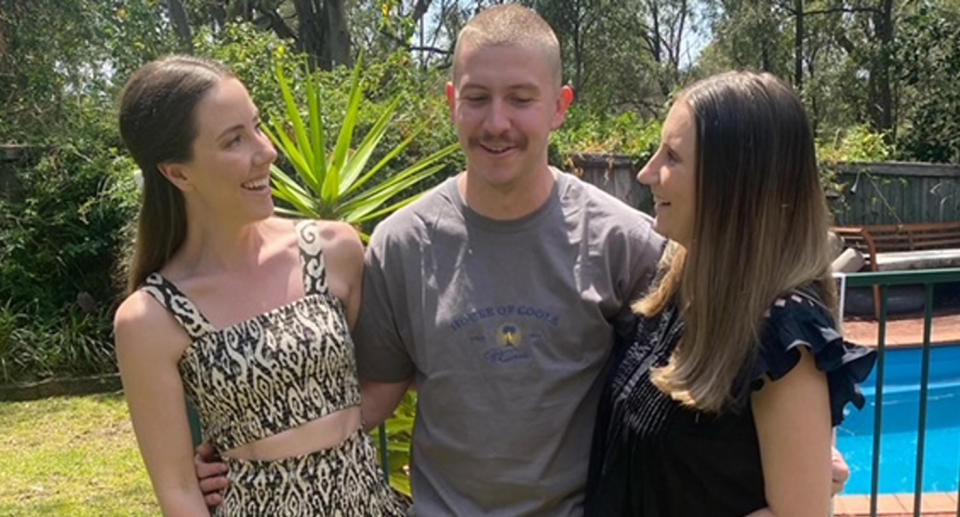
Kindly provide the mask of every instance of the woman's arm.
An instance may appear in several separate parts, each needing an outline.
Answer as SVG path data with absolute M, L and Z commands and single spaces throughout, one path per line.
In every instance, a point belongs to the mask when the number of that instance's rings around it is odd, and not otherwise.
M 358 318 L 361 303 L 363 270 L 363 246 L 355 230 L 347 224 L 338 222 L 328 222 L 322 227 L 321 234 L 325 240 L 323 252 L 328 275 L 328 285 L 332 293 L 342 300 L 352 330 Z M 361 382 L 362 402 L 361 408 L 364 431 L 370 431 L 392 415 L 408 388 L 410 382 L 388 383 Z
M 170 516 L 209 516 L 208 511 L 199 488 L 194 470 L 191 436 L 187 419 L 183 388 L 177 365 L 180 355 L 188 343 L 188 337 L 163 308 L 143 292 L 136 292 L 125 300 L 116 313 L 114 324 L 118 364 L 137 440 L 163 514 Z
M 828 388 L 825 374 L 816 368 L 813 357 L 805 346 L 799 346 L 801 357 L 798 363 L 786 376 L 774 382 L 767 379 L 762 389 L 754 393 L 751 400 L 759 442 L 768 508 L 751 515 L 760 516 L 792 517 L 829 516 L 831 491 L 831 445 L 832 437 Z

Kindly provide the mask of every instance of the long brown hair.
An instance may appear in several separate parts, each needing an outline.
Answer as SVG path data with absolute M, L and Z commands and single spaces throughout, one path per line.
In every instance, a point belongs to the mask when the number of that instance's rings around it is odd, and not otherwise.
M 801 101 L 790 88 L 770 74 L 734 72 L 706 78 L 683 91 L 677 102 L 687 103 L 693 115 L 697 134 L 696 202 L 692 242 L 686 247 L 672 244 L 665 259 L 666 269 L 651 293 L 633 306 L 643 316 L 655 316 L 676 298 L 687 326 L 666 367 L 652 369 L 652 380 L 661 390 L 687 405 L 714 413 L 735 405 L 734 384 L 742 368 L 756 355 L 763 317 L 777 296 L 797 287 L 812 285 L 832 313 L 835 306 L 835 288 L 829 274 L 827 235 L 829 216 L 817 170 L 812 131 Z
M 197 104 L 221 79 L 235 76 L 231 71 L 219 63 L 192 56 L 171 56 L 148 63 L 133 74 L 126 84 L 121 95 L 119 120 L 120 132 L 124 142 L 142 172 L 142 202 L 138 220 L 133 257 L 128 276 L 128 290 L 135 291 L 150 273 L 160 269 L 181 246 L 186 236 L 186 214 L 183 194 L 158 171 L 158 165 L 167 162 L 186 162 L 192 158 L 192 144 L 196 136 L 196 127 L 194 113 Z

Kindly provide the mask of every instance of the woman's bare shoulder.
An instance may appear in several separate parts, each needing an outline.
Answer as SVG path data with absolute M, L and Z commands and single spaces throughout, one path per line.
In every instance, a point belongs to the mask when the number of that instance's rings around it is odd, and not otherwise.
M 129 295 L 119 306 L 114 317 L 114 332 L 118 351 L 142 351 L 150 353 L 167 352 L 175 353 L 178 348 L 181 352 L 189 342 L 189 337 L 163 306 L 149 294 L 142 290 L 137 290 Z
M 323 252 L 326 260 L 337 259 L 351 260 L 358 257 L 362 258 L 363 252 L 363 246 L 359 234 L 353 226 L 343 221 L 329 220 L 314 220 L 321 242 Z

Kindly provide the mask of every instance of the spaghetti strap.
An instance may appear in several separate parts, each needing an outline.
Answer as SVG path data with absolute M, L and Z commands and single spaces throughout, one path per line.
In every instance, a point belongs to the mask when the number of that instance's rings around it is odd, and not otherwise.
M 298 241 L 303 267 L 303 282 L 305 295 L 320 294 L 328 294 L 328 289 L 320 236 L 320 231 L 315 221 L 311 220 L 305 220 L 297 224 Z
M 176 319 L 192 339 L 196 340 L 206 334 L 215 330 L 213 326 L 186 295 L 170 281 L 155 271 L 149 275 L 140 289 L 152 296 L 159 303 Z

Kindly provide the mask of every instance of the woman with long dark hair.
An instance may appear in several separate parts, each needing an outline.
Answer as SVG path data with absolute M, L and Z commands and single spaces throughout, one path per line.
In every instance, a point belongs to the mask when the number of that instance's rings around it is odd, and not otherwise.
M 673 240 L 663 260 L 663 272 L 648 294 L 633 306 L 638 318 L 635 333 L 615 351 L 615 364 L 599 409 L 588 484 L 587 515 L 684 516 L 827 516 L 831 492 L 831 427 L 842 421 L 844 405 L 851 400 L 860 408 L 865 401 L 855 387 L 872 369 L 874 354 L 844 343 L 837 330 L 834 282 L 830 276 L 827 239 L 829 217 L 818 175 L 811 128 L 800 100 L 790 88 L 769 74 L 727 73 L 698 82 L 681 93 L 667 116 L 659 148 L 637 178 L 651 187 L 656 204 L 655 230 Z
M 274 217 L 269 177 L 276 151 L 261 130 L 259 114 L 242 83 L 223 65 L 194 57 L 175 56 L 148 63 L 131 77 L 123 92 L 120 111 L 120 133 L 143 174 L 143 197 L 129 282 L 130 294 L 118 309 L 115 320 L 117 357 L 136 436 L 164 515 L 208 515 L 196 476 L 184 396 L 197 406 L 205 436 L 220 452 L 229 468 L 230 483 L 215 514 L 233 516 L 404 515 L 407 507 L 380 476 L 374 447 L 361 429 L 360 396 L 349 329 L 358 315 L 362 269 L 362 246 L 354 230 L 344 223 L 327 221 L 292 221 Z

